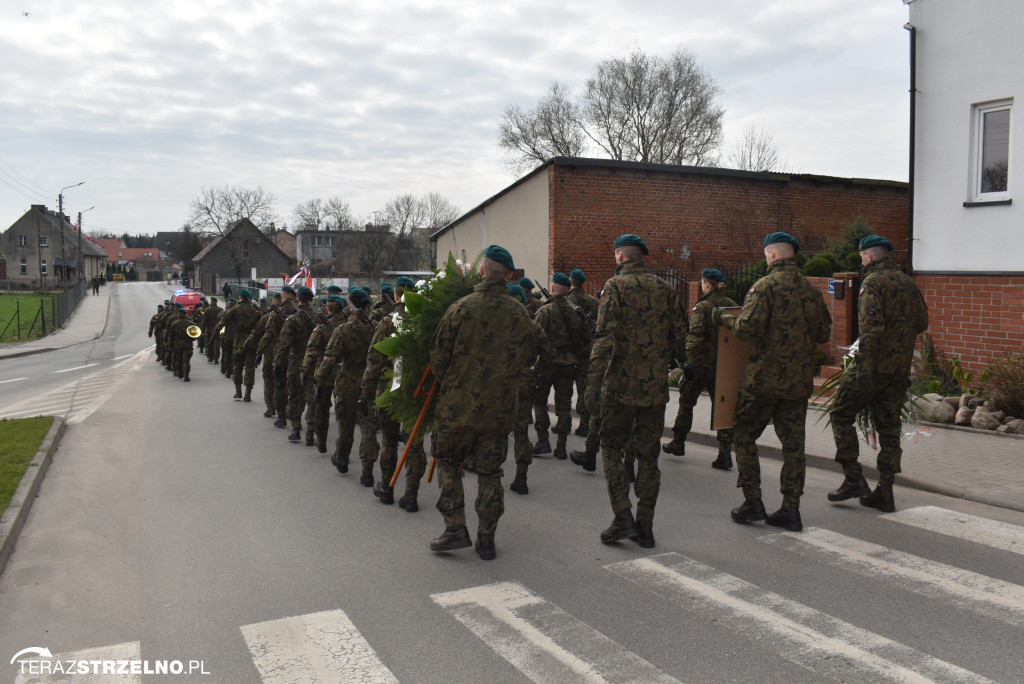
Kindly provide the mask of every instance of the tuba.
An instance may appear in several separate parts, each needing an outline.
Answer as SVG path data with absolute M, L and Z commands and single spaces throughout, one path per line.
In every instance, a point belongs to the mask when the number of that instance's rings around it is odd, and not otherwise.
M 195 339 L 199 338 L 202 334 L 201 329 L 199 326 L 193 324 L 186 328 L 186 333 L 190 338 Z

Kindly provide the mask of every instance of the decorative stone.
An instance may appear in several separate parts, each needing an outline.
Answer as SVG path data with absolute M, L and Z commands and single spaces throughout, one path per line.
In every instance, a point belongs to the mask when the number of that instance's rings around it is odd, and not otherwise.
M 965 426 L 970 426 L 972 417 L 974 415 L 974 411 L 966 407 L 962 407 L 956 412 L 954 421 L 956 425 Z
M 1006 421 L 1007 415 L 1005 411 L 995 410 L 992 415 L 1001 423 Z
M 1008 425 L 1001 425 L 995 430 L 999 433 L 1005 433 L 1009 432 L 1009 428 Z
M 923 399 L 928 399 L 929 401 L 936 402 L 943 401 L 943 396 L 939 394 L 935 393 L 927 393 L 923 395 Z
M 994 414 L 990 412 L 976 411 L 970 420 L 971 426 L 981 429 L 994 430 L 998 428 L 1001 424 L 994 416 Z
M 959 405 L 960 408 L 975 408 L 969 405 L 970 401 L 973 397 L 970 393 L 965 393 L 961 395 Z
M 926 397 L 921 397 L 916 402 L 916 406 L 911 407 L 916 418 L 929 422 L 942 423 L 952 423 L 955 417 L 956 412 L 952 406 L 944 401 L 931 401 Z
M 1006 423 L 1007 431 L 1016 434 L 1024 434 L 1024 419 L 1018 419 L 1011 420 Z
M 975 408 L 976 412 L 981 413 L 995 413 L 996 409 L 995 409 L 987 404 L 980 404 Z
M 946 403 L 950 405 L 954 412 L 960 408 L 960 397 L 953 396 L 955 397 L 946 397 L 942 400 Z

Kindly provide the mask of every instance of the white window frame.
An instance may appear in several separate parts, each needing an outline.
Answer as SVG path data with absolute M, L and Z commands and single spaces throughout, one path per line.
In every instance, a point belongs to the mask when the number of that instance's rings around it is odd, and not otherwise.
M 1001 100 L 980 103 L 972 105 L 972 138 L 970 186 L 969 201 L 973 203 L 1004 202 L 1011 199 L 1012 157 L 1011 153 L 1012 149 L 1013 128 L 1012 121 L 1013 97 Z M 981 187 L 983 170 L 984 134 L 984 115 L 990 113 L 1007 109 L 1010 113 L 1010 124 L 1009 139 L 1007 143 L 1008 166 L 1007 173 L 1007 190 L 998 192 L 981 192 Z
M 48 245 L 48 238 L 45 236 L 40 236 L 40 242 L 39 246 L 42 247 L 47 247 Z
M 26 258 L 22 258 L 20 265 L 20 272 L 23 276 L 28 274 L 28 266 Z
M 47 262 L 45 259 L 40 261 L 40 271 L 41 275 L 47 275 Z
M 21 235 L 19 236 L 18 237 L 18 246 L 21 247 L 26 247 L 27 245 L 27 240 L 26 236 L 22 235 Z

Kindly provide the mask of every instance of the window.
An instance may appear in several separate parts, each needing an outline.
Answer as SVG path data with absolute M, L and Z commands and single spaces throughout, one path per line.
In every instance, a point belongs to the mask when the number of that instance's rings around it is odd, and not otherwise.
M 28 275 L 28 270 L 27 259 L 22 258 L 20 264 L 20 273 L 23 275 Z
M 27 246 L 27 240 L 26 236 L 23 235 L 18 237 L 18 246 L 23 247 Z
M 47 264 L 46 260 L 42 260 L 41 262 L 40 269 L 40 274 L 43 275 L 47 275 Z
M 40 239 L 40 246 L 45 248 L 48 244 L 48 238 L 45 236 L 41 236 Z
M 1010 201 L 1009 184 L 1009 173 L 1012 99 L 997 102 L 973 105 L 973 127 L 972 184 L 971 201 L 976 202 Z

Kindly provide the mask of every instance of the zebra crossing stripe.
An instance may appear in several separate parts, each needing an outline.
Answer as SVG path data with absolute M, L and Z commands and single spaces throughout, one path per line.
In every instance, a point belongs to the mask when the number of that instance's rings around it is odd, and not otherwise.
M 843 681 L 942 682 L 985 682 L 989 680 L 974 673 L 828 615 L 676 553 L 669 553 L 609 565 L 605 568 L 680 606 L 685 610 L 702 612 L 710 619 L 753 640 L 768 640 L 777 654 L 821 676 Z
M 933 506 L 922 506 L 880 516 L 886 519 L 953 537 L 986 545 L 1019 554 L 1024 554 L 1024 527 Z
M 530 680 L 537 682 L 557 682 L 564 684 L 575 682 L 679 682 L 648 662 L 518 583 L 514 582 L 502 582 L 467 589 L 431 595 L 433 599 Z
M 1024 625 L 1024 587 L 876 544 L 818 528 L 807 528 L 801 533 L 786 532 L 758 538 L 763 542 L 782 546 L 793 551 L 807 553 L 834 565 L 873 578 L 900 579 L 900 587 L 934 598 L 951 601 L 958 606 L 1019 626 Z
M 241 631 L 264 684 L 312 684 L 318 682 L 360 682 L 386 684 L 397 683 L 397 679 L 379 659 L 374 650 L 343 611 L 333 610 L 242 626 Z
M 142 680 L 141 675 L 126 672 L 110 674 L 78 673 L 76 667 L 69 672 L 53 672 L 39 673 L 38 668 L 34 674 L 27 670 L 20 673 L 14 679 L 15 684 L 73 684 L 91 682 L 101 682 L 113 684 L 139 684 Z M 55 655 L 46 660 L 68 663 L 73 662 L 109 661 L 120 662 L 141 660 L 141 644 L 138 640 L 114 645 L 90 648 Z M 41 660 L 35 657 L 30 660 Z

